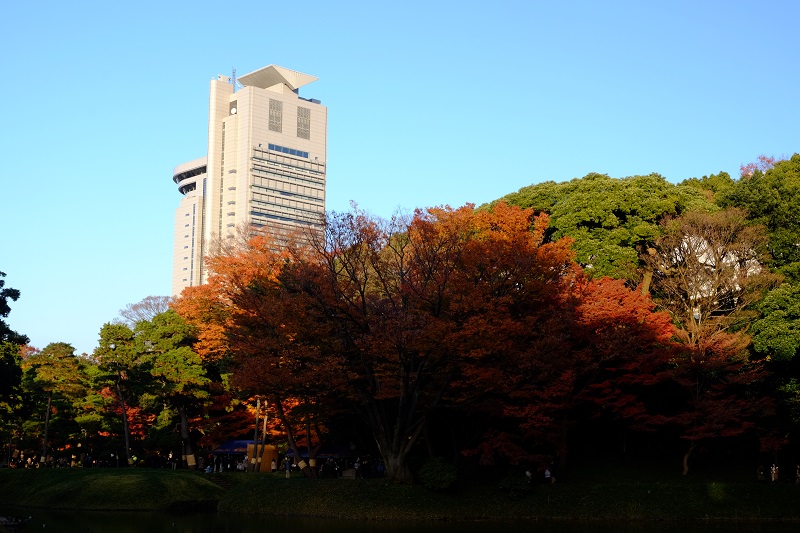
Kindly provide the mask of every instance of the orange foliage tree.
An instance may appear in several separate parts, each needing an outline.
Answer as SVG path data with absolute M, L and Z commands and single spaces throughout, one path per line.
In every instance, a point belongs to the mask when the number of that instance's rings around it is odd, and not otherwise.
M 208 260 L 213 273 L 208 285 L 183 294 L 195 303 L 178 302 L 175 309 L 195 317 L 211 317 L 234 361 L 234 380 L 240 387 L 273 397 L 275 410 L 283 420 L 292 446 L 292 421 L 286 411 L 290 398 L 298 400 L 306 429 L 324 422 L 324 409 L 340 401 L 360 416 L 373 435 L 390 479 L 409 483 L 408 457 L 425 425 L 427 415 L 439 405 L 455 381 L 465 390 L 480 376 L 493 375 L 492 359 L 510 356 L 505 350 L 531 349 L 517 340 L 520 332 L 530 331 L 561 296 L 575 272 L 569 240 L 545 244 L 546 216 L 534 217 L 532 211 L 498 204 L 492 211 L 477 211 L 470 205 L 457 209 L 447 207 L 417 210 L 412 217 L 397 217 L 385 222 L 358 210 L 327 216 L 323 232 L 306 234 L 304 239 L 279 249 L 264 237 L 251 240 L 246 249 Z
M 653 303 L 649 297 L 626 287 L 624 281 L 607 278 L 588 279 L 576 270 L 562 291 L 534 301 L 527 328 L 511 333 L 506 344 L 498 344 L 494 373 L 479 389 L 487 396 L 478 403 L 489 422 L 482 442 L 471 451 L 478 455 L 483 463 L 491 463 L 501 458 L 516 464 L 531 466 L 547 464 L 557 459 L 561 466 L 568 461 L 570 428 L 591 418 L 603 419 L 605 425 L 614 420 L 634 429 L 644 429 L 652 420 L 645 397 L 648 388 L 668 377 L 666 366 L 673 329 L 668 314 L 655 312 Z M 487 349 L 491 349 L 491 342 L 486 341 Z M 492 386 L 496 392 L 487 395 Z
M 320 400 L 326 391 L 331 391 L 334 384 L 316 347 L 305 340 L 309 336 L 303 331 L 314 326 L 303 319 L 304 312 L 293 295 L 278 278 L 290 258 L 288 248 L 278 246 L 267 236 L 256 236 L 241 246 L 228 248 L 224 253 L 211 256 L 207 261 L 212 274 L 207 284 L 186 290 L 173 306 L 179 313 L 200 329 L 199 340 L 194 348 L 208 361 L 226 360 L 231 370 L 232 385 L 247 397 L 260 396 L 267 400 L 269 408 L 282 423 L 290 446 L 297 458 L 302 457 L 300 445 L 303 440 L 308 446 L 309 462 L 302 461 L 298 464 L 307 476 L 316 476 L 316 455 L 323 441 L 324 429 L 320 413 L 329 404 Z M 306 433 L 302 439 L 298 435 L 299 431 Z
M 456 209 L 447 207 L 417 210 L 409 220 L 397 217 L 383 224 L 359 211 L 329 217 L 324 238 L 315 241 L 311 258 L 296 261 L 295 288 L 304 294 L 309 318 L 321 325 L 319 342 L 325 356 L 334 360 L 342 375 L 346 397 L 369 427 L 386 466 L 387 476 L 398 482 L 411 481 L 407 460 L 425 426 L 427 416 L 448 396 L 455 399 L 453 384 L 463 391 L 473 390 L 478 380 L 494 384 L 495 360 L 510 356 L 506 350 L 520 350 L 519 334 L 531 329 L 574 272 L 569 240 L 545 244 L 546 216 L 534 217 L 532 211 L 500 204 L 490 211 L 475 211 L 471 205 Z

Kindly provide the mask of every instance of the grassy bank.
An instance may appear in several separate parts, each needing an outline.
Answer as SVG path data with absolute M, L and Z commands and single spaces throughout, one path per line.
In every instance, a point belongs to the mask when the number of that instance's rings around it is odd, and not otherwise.
M 0 469 L 0 501 L 9 505 L 55 509 L 74 509 L 102 511 L 175 510 L 200 506 L 213 508 L 225 492 L 223 488 L 197 473 L 185 471 L 142 469 L 74 469 Z
M 514 489 L 497 486 L 474 486 L 443 493 L 434 493 L 420 487 L 396 486 L 381 480 L 289 480 L 268 476 L 252 476 L 228 491 L 219 504 L 219 511 L 368 519 L 433 520 L 559 519 L 622 520 L 722 519 L 758 520 L 771 519 L 800 520 L 800 486 L 787 483 L 770 484 L 690 481 L 663 482 L 569 483 L 536 486 L 529 489 L 523 484 Z
M 230 473 L 210 475 L 183 471 L 138 469 L 55 469 L 51 470 L 0 470 L 0 499 L 8 504 L 32 507 L 95 510 L 184 510 L 217 508 L 221 512 L 371 519 L 493 520 L 498 519 L 550 519 L 554 518 L 626 520 L 635 519 L 660 520 L 683 519 L 800 520 L 800 486 L 790 482 L 765 483 L 674 478 L 644 480 L 619 476 L 613 480 L 579 479 L 565 483 L 528 487 L 525 483 L 504 482 L 488 485 L 463 486 L 450 492 L 431 492 L 419 486 L 396 486 L 383 480 L 358 480 L 336 479 L 308 480 L 297 477 L 287 480 L 279 475 Z

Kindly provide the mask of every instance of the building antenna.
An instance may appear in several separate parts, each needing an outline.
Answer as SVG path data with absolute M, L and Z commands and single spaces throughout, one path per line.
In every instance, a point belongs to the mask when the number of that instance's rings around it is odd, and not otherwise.
M 237 88 L 238 85 L 238 88 L 244 87 L 238 82 L 236 75 L 236 68 L 234 67 L 233 66 L 232 71 L 231 83 L 233 86 L 233 91 L 236 92 Z

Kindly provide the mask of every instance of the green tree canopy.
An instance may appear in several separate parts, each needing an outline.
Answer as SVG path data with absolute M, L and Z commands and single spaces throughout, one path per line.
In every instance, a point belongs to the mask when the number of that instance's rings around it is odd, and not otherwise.
M 98 385 L 113 388 L 116 393 L 120 408 L 125 442 L 125 448 L 128 464 L 132 464 L 132 458 L 130 448 L 130 428 L 128 411 L 131 399 L 137 396 L 136 390 L 144 383 L 141 377 L 141 362 L 134 343 L 134 337 L 132 329 L 124 324 L 107 323 L 101 326 L 99 344 L 95 350 L 94 355 L 99 363 L 98 367 L 101 372 L 96 375 Z
M 794 154 L 789 160 L 779 161 L 765 171 L 757 169 L 738 180 L 735 187 L 721 198 L 720 203 L 724 206 L 734 206 L 747 210 L 749 220 L 767 227 L 769 238 L 770 267 L 778 270 L 793 281 L 800 281 L 800 212 L 800 154 Z
M 160 396 L 172 403 L 184 403 L 206 398 L 209 394 L 203 389 L 208 382 L 201 359 L 190 347 L 196 340 L 195 328 L 190 325 L 173 310 L 168 310 L 155 315 L 152 319 L 138 322 L 135 331 L 136 346 L 141 358 L 146 364 L 151 376 L 159 382 Z
M 22 373 L 20 365 L 21 360 L 20 353 L 20 346 L 10 342 L 0 342 L 0 429 L 4 429 L 20 402 L 20 393 L 19 386 L 21 381 Z
M 149 320 L 141 320 L 136 324 L 135 333 L 136 350 L 144 367 L 153 379 L 145 395 L 159 399 L 159 404 L 174 409 L 179 415 L 182 437 L 189 466 L 194 466 L 193 446 L 190 439 L 189 422 L 191 408 L 200 406 L 209 396 L 208 387 L 210 381 L 206 376 L 202 358 L 192 350 L 191 346 L 196 339 L 195 329 L 173 310 L 167 310 L 154 316 Z
M 549 214 L 551 238 L 556 239 L 566 236 L 573 238 L 577 261 L 592 276 L 609 276 L 638 282 L 641 276 L 639 256 L 660 234 L 659 222 L 666 216 L 678 216 L 690 210 L 711 211 L 718 209 L 701 189 L 689 186 L 675 186 L 657 174 L 616 179 L 603 174 L 592 173 L 582 178 L 560 183 L 548 182 L 525 187 L 496 201 L 493 205 L 501 201 Z
M 686 186 L 698 189 L 703 192 L 708 199 L 713 202 L 729 193 L 735 186 L 735 182 L 727 172 L 721 172 L 718 174 L 713 174 L 699 178 L 692 178 L 685 180 L 678 185 L 681 186 Z
M 789 361 L 795 357 L 800 347 L 800 285 L 794 285 L 786 283 L 768 293 L 764 299 L 757 306 L 763 317 L 754 322 L 751 328 L 751 333 L 753 337 L 753 346 L 757 351 L 768 355 L 772 358 L 783 361 Z
M 10 329 L 8 325 L 3 319 L 9 316 L 10 310 L 9 300 L 16 301 L 20 295 L 20 291 L 12 288 L 5 288 L 5 282 L 2 278 L 6 276 L 5 272 L 0 272 L 0 342 L 9 342 L 20 345 L 27 344 L 29 341 L 28 337 L 20 334 Z
M 27 357 L 24 363 L 25 368 L 32 372 L 32 377 L 42 390 L 59 394 L 72 399 L 81 397 L 85 392 L 81 373 L 83 362 L 75 355 L 75 349 L 72 345 L 62 342 L 50 343 L 42 350 Z
M 57 446 L 65 445 L 79 434 L 79 428 L 76 422 L 75 409 L 86 395 L 86 385 L 83 361 L 75 355 L 75 348 L 68 343 L 57 342 L 47 345 L 44 349 L 32 353 L 26 357 L 22 364 L 25 374 L 23 384 L 25 392 L 25 401 L 30 404 L 30 415 L 27 426 L 32 433 L 37 434 L 42 430 L 43 438 L 43 450 L 49 450 L 48 438 L 54 440 Z
M 767 294 L 757 307 L 763 316 L 752 324 L 750 331 L 753 337 L 753 346 L 756 351 L 766 356 L 772 375 L 777 398 L 787 419 L 796 428 L 800 427 L 800 360 L 797 356 L 800 345 L 800 285 L 785 283 Z
M 0 272 L 0 429 L 4 429 L 20 399 L 19 388 L 22 377 L 20 347 L 29 342 L 29 338 L 12 330 L 4 320 L 10 313 L 9 301 L 16 301 L 20 295 L 20 290 L 5 287 L 5 272 Z

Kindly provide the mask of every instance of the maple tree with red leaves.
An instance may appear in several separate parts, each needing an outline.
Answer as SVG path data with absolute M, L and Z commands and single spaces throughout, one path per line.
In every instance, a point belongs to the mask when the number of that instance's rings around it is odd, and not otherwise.
M 649 297 L 627 287 L 623 281 L 606 278 L 588 279 L 577 271 L 559 296 L 544 306 L 538 305 L 540 313 L 530 316 L 534 320 L 526 335 L 515 334 L 511 337 L 521 344 L 518 349 L 508 350 L 508 356 L 497 377 L 490 378 L 498 392 L 489 404 L 497 407 L 489 433 L 473 453 L 479 454 L 483 463 L 493 463 L 498 457 L 519 464 L 544 466 L 556 461 L 563 467 L 569 454 L 568 434 L 571 427 L 586 422 L 586 417 L 620 421 L 633 430 L 649 429 L 652 419 L 646 403 L 650 388 L 669 376 L 665 366 L 674 330 L 668 314 L 654 311 L 655 305 Z
M 656 305 L 649 296 L 626 286 L 623 280 L 605 278 L 578 285 L 579 302 L 576 306 L 572 337 L 574 351 L 580 355 L 583 386 L 579 393 L 579 398 L 600 408 L 603 415 L 623 422 L 625 426 L 633 430 L 651 430 L 658 422 L 650 413 L 647 403 L 653 387 L 662 383 L 670 376 L 668 365 L 673 348 L 672 339 L 675 331 L 670 315 L 663 311 L 656 311 Z
M 407 459 L 424 427 L 426 414 L 438 404 L 454 373 L 453 363 L 457 357 L 449 338 L 454 325 L 450 310 L 459 262 L 464 253 L 465 245 L 475 233 L 471 223 L 473 210 L 471 206 L 455 210 L 447 208 L 417 211 L 412 220 L 396 218 L 388 222 L 377 220 L 360 211 L 328 216 L 324 234 L 311 237 L 312 250 L 297 254 L 285 280 L 288 287 L 298 295 L 305 311 L 303 318 L 317 327 L 306 332 L 326 363 L 323 369 L 331 374 L 339 394 L 370 429 L 385 464 L 387 477 L 400 483 L 412 481 Z
M 679 347 L 673 361 L 673 380 L 679 387 L 681 394 L 672 399 L 680 412 L 665 418 L 665 423 L 677 425 L 682 431 L 681 438 L 689 442 L 683 461 L 683 475 L 689 474 L 689 460 L 698 443 L 704 440 L 739 436 L 755 428 L 757 419 L 771 413 L 774 408 L 774 400 L 769 397 L 749 394 L 755 383 L 764 378 L 765 372 L 761 361 L 751 361 L 748 353 L 749 338 L 741 332 L 719 334 L 699 345 Z
M 451 402 L 459 389 L 463 401 L 480 389 L 483 395 L 503 384 L 497 371 L 507 362 L 510 352 L 531 348 L 522 342 L 562 291 L 564 282 L 575 272 L 569 239 L 544 243 L 547 216 L 534 217 L 533 211 L 499 204 L 491 211 L 476 211 L 471 207 L 418 210 L 411 221 L 396 229 L 377 231 L 377 225 L 357 216 L 343 218 L 333 242 L 348 243 L 349 227 L 359 227 L 364 238 L 357 246 L 347 246 L 348 257 L 329 259 L 327 265 L 347 265 L 346 291 L 335 299 L 334 316 L 343 318 L 347 332 L 340 345 L 354 388 L 353 402 L 360 402 L 362 415 L 372 430 L 391 479 L 408 481 L 407 457 L 425 427 L 428 414 L 439 406 L 446 395 Z M 338 272 L 328 269 L 329 279 Z
M 278 279 L 288 259 L 288 247 L 278 248 L 268 236 L 256 236 L 243 245 L 206 259 L 212 273 L 207 284 L 184 292 L 173 307 L 188 320 L 200 327 L 199 340 L 195 347 L 199 354 L 209 360 L 230 359 L 233 385 L 247 396 L 262 396 L 268 403 L 270 409 L 281 422 L 290 446 L 296 457 L 301 457 L 300 443 L 308 444 L 309 462 L 302 461 L 299 466 L 308 477 L 316 476 L 316 454 L 323 443 L 325 430 L 319 412 L 329 404 L 319 398 L 334 385 L 331 374 L 324 371 L 325 360 L 319 357 L 317 348 L 301 340 L 309 336 L 301 331 L 312 326 L 303 319 L 303 309 L 297 306 L 297 300 Z
M 547 216 L 533 217 L 532 211 L 500 205 L 491 212 L 477 211 L 472 207 L 418 209 L 412 217 L 380 221 L 356 209 L 350 213 L 328 215 L 323 233 L 309 233 L 300 246 L 290 244 L 279 251 L 262 236 L 250 241 L 246 250 L 208 260 L 214 273 L 207 286 L 184 294 L 184 299 L 201 293 L 203 300 L 225 309 L 224 319 L 225 344 L 235 360 L 235 382 L 244 389 L 273 396 L 277 416 L 283 420 L 291 447 L 297 443 L 287 406 L 289 397 L 300 403 L 291 411 L 301 413 L 300 427 L 312 428 L 324 425 L 324 408 L 335 405 L 334 397 L 359 414 L 371 431 L 386 466 L 387 476 L 397 482 L 411 482 L 407 459 L 425 425 L 427 414 L 438 405 L 454 380 L 470 381 L 470 372 L 492 372 L 491 358 L 498 356 L 499 339 L 487 346 L 486 339 L 496 337 L 513 344 L 517 333 L 530 329 L 534 322 L 524 320 L 525 315 L 541 316 L 543 306 L 562 291 L 560 284 L 574 273 L 569 240 L 544 244 Z M 192 308 L 192 304 L 177 302 L 176 309 Z M 202 302 L 193 316 L 204 315 Z
M 464 354 L 459 362 L 460 372 L 454 384 L 451 402 L 469 411 L 471 419 L 482 418 L 485 429 L 478 445 L 465 453 L 477 455 L 483 464 L 492 464 L 500 458 L 518 462 L 536 462 L 540 452 L 534 444 L 554 440 L 550 435 L 558 418 L 558 406 L 562 406 L 573 378 L 569 366 L 564 317 L 571 305 L 570 288 L 580 274 L 569 238 L 547 243 L 545 237 L 548 227 L 548 215 L 533 216 L 533 211 L 499 204 L 490 212 L 478 212 L 476 216 L 477 238 L 471 242 L 460 268 L 459 284 L 454 293 L 454 314 L 459 326 L 453 335 L 455 349 Z
M 220 380 L 212 382 L 209 387 L 210 396 L 209 403 L 205 409 L 203 419 L 192 422 L 200 430 L 202 435 L 197 441 L 200 446 L 212 449 L 224 442 L 231 440 L 238 439 L 252 431 L 254 416 L 249 404 L 249 399 L 242 400 Z M 276 432 L 276 436 L 282 434 L 282 432 Z

